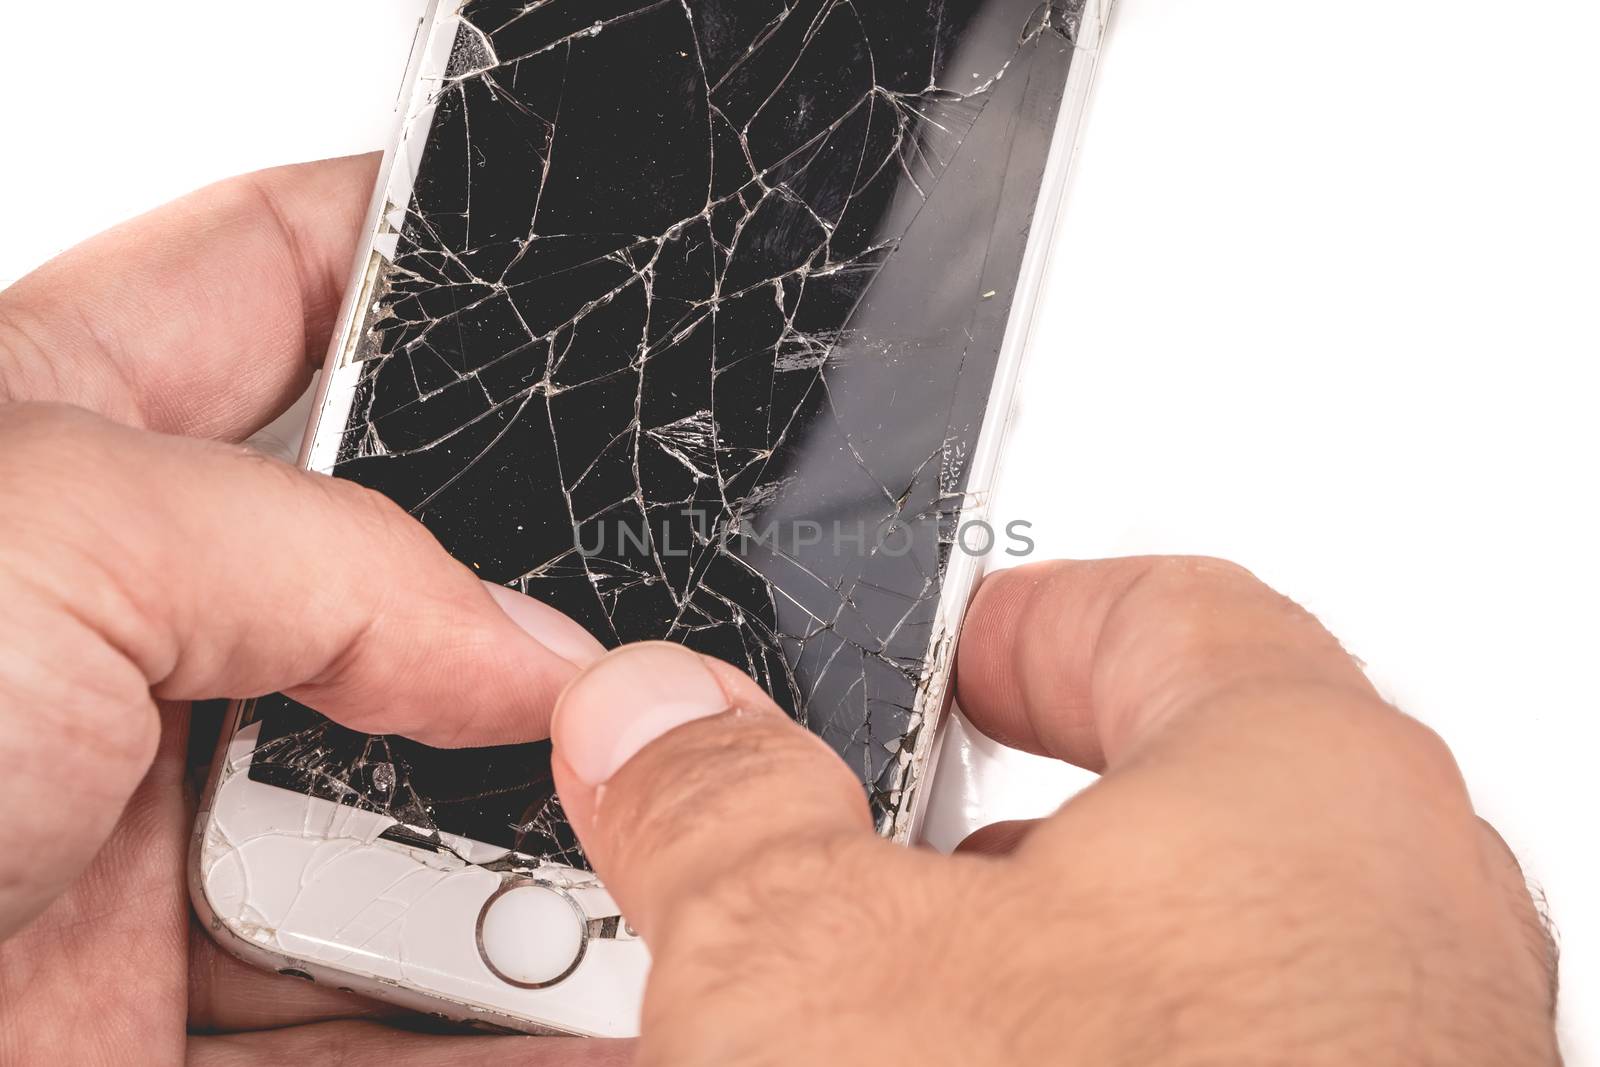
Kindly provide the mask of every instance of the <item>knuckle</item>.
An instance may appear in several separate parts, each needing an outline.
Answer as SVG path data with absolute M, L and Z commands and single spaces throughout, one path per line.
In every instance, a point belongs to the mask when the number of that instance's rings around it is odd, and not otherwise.
M 63 459 L 82 455 L 98 444 L 101 435 L 94 431 L 105 422 L 84 409 L 65 404 L 38 402 L 23 402 L 0 405 L 0 455 L 9 476 L 57 464 Z
M 10 609 L 0 621 L 0 645 L 10 654 L 0 656 L 0 718 L 10 717 L 7 754 L 11 769 L 49 767 L 68 776 L 63 788 L 116 793 L 132 790 L 154 753 L 161 729 L 146 677 L 125 652 L 53 592 L 47 583 L 31 586 L 9 584 L 0 593 Z
M 36 311 L 29 306 L 21 291 L 24 286 L 20 285 L 0 292 L 0 402 L 72 395 L 65 387 L 62 359 L 54 357 L 47 339 L 50 332 L 40 320 Z
M 839 981 L 856 970 L 851 962 L 872 957 L 885 938 L 896 938 L 911 909 L 900 886 L 882 876 L 883 843 L 875 839 L 823 834 L 786 837 L 740 853 L 709 872 L 675 908 L 671 933 L 663 947 L 665 960 L 682 959 L 679 947 L 686 949 L 703 986 L 712 992 L 728 982 L 740 984 L 757 972 L 806 981 L 813 979 Z M 803 939 L 792 936 L 796 928 L 807 931 Z
M 702 722 L 679 728 L 646 748 L 618 773 L 621 787 L 610 792 L 624 794 L 629 838 L 647 848 L 664 841 L 681 842 L 714 832 L 718 817 L 749 819 L 749 808 L 763 797 L 786 797 L 789 802 L 798 802 L 797 794 L 816 787 L 803 779 L 817 754 L 797 752 L 791 724 L 772 715 L 749 716 L 729 712 L 713 723 Z
M 406 510 L 386 495 L 344 479 L 315 476 L 311 479 L 327 493 L 336 506 L 347 511 L 358 523 L 363 541 L 379 550 L 390 550 L 402 555 L 442 551 L 436 539 Z
M 1157 556 L 1097 561 L 1086 565 L 1066 562 L 1042 563 L 1009 594 L 1022 598 L 1014 631 L 1018 653 L 1031 660 L 1023 645 L 1030 641 L 1052 640 L 1055 633 L 1074 628 L 1060 619 L 1083 615 L 1085 595 L 1103 599 L 1102 629 L 1113 643 L 1124 637 L 1140 644 L 1153 634 L 1159 635 L 1161 647 L 1174 656 L 1197 653 L 1214 644 L 1218 620 L 1227 609 L 1245 600 L 1260 603 L 1268 598 L 1288 605 L 1244 567 L 1225 560 L 1195 556 Z
M 1166 608 L 1198 613 L 1210 613 L 1219 603 L 1235 599 L 1242 595 L 1256 595 L 1271 591 L 1249 570 L 1230 561 L 1204 556 L 1162 556 L 1145 560 L 1128 588 L 1128 594 L 1151 598 Z
M 856 908 L 839 909 L 840 899 L 826 890 L 832 885 L 855 884 L 859 840 L 835 834 L 793 836 L 767 841 L 743 853 L 708 878 L 695 898 L 702 905 L 746 925 L 775 916 L 800 916 L 824 919 L 822 929 L 853 919 Z
M 1433 793 L 1458 798 L 1462 804 L 1464 813 L 1470 813 L 1465 784 L 1453 753 L 1440 735 L 1417 719 L 1399 712 L 1391 706 L 1375 698 L 1368 705 L 1378 742 L 1388 752 L 1398 774 L 1425 786 Z
M 1130 640 L 1153 635 L 1168 661 L 1186 664 L 1192 671 L 1207 663 L 1223 673 L 1255 674 L 1255 655 L 1228 655 L 1248 652 L 1248 646 L 1270 645 L 1279 649 L 1298 648 L 1346 654 L 1316 618 L 1297 603 L 1268 586 L 1246 568 L 1232 562 L 1209 557 L 1157 557 L 1142 561 L 1108 616 L 1106 628 Z
M 1223 562 L 1200 557 L 1158 557 L 1142 563 L 1107 616 L 1106 631 L 1138 641 L 1156 635 L 1163 655 L 1168 661 L 1192 664 L 1203 662 L 1218 639 L 1218 622 L 1227 605 L 1238 600 L 1242 589 L 1254 592 L 1260 584 L 1245 570 Z
M 109 517 L 117 512 L 117 497 L 128 480 L 116 472 L 126 451 L 115 438 L 122 430 L 87 411 L 69 405 L 46 403 L 19 403 L 0 406 L 0 515 L 5 523 L 6 537 L 0 549 L 16 565 L 18 555 L 32 560 L 36 565 L 82 563 L 97 556 L 95 545 L 114 530 L 104 529 Z M 29 572 L 15 566 L 16 575 Z
M 423 547 L 438 551 L 437 541 L 404 509 L 384 494 L 347 479 L 312 473 L 244 445 L 218 447 L 227 448 L 232 462 L 248 467 L 262 478 L 278 478 L 284 492 L 308 503 L 321 504 L 338 519 L 355 542 L 369 552 L 414 552 Z
M 72 708 L 61 717 L 59 734 L 73 750 L 73 756 L 57 762 L 61 767 L 76 764 L 92 766 L 103 783 L 118 791 L 131 791 L 154 758 L 160 738 L 160 718 L 143 679 L 130 669 L 123 672 L 122 684 L 112 681 L 83 685 Z

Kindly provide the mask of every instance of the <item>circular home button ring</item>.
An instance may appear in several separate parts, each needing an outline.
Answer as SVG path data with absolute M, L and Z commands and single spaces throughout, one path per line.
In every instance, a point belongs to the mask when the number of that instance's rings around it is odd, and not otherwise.
M 575 899 L 554 885 L 536 881 L 513 881 L 503 884 L 483 905 L 476 924 L 477 947 L 484 963 L 495 976 L 510 985 L 526 989 L 540 989 L 556 985 L 571 975 L 585 956 L 589 935 L 589 921 Z

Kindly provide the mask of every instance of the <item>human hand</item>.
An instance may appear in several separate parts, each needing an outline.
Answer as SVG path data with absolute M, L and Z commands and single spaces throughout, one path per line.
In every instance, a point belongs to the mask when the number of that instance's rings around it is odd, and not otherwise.
M 955 859 L 893 849 L 871 837 L 855 780 L 735 671 L 660 645 L 620 652 L 583 676 L 565 702 L 557 737 L 564 798 L 591 852 L 656 954 L 642 1055 L 650 1062 L 857 1062 L 876 1057 L 1067 1062 L 1552 1062 L 1550 949 L 1508 853 L 1475 819 L 1439 741 L 1380 702 L 1336 644 L 1304 615 L 1231 570 L 1206 563 L 1128 561 L 1025 569 L 992 579 L 976 601 L 960 657 L 962 702 L 978 725 L 1001 739 L 1110 772 L 1051 821 L 986 830 Z M 332 317 L 372 164 L 354 160 L 270 173 L 220 187 L 95 241 L 0 295 L 0 699 L 0 797 L 14 814 L 0 833 L 0 936 L 28 925 L 0 948 L 0 1058 L 7 1062 L 256 1062 L 300 1056 L 349 1062 L 608 1061 L 628 1051 L 606 1043 L 428 1038 L 355 1020 L 379 1008 L 233 962 L 192 929 L 181 877 L 192 806 L 183 786 L 184 699 L 285 689 L 348 723 L 450 744 L 520 738 L 543 722 L 559 685 L 594 651 L 564 619 L 519 603 L 540 641 L 508 625 L 476 581 L 394 508 L 352 486 L 299 474 L 231 447 L 298 393 Z M 653 707 L 655 731 L 732 706 L 743 711 L 684 724 L 624 761 L 650 730 L 639 724 L 619 751 L 614 686 L 670 685 L 672 713 Z M 457 717 L 431 720 L 446 686 Z M 286 610 L 311 627 L 283 632 Z
M 193 922 L 185 889 L 185 859 L 195 805 L 184 775 L 189 699 L 286 691 L 348 725 L 445 745 L 522 739 L 543 729 L 558 690 L 599 647 L 576 624 L 522 596 L 489 591 L 399 508 L 356 485 L 300 472 L 235 445 L 283 410 L 303 391 L 332 327 L 376 165 L 360 157 L 266 172 L 210 188 L 81 246 L 0 294 L 0 803 L 0 1019 L 0 1064 L 340 1062 L 346 1064 L 466 1063 L 487 1055 L 537 1062 L 613 1062 L 627 1050 L 611 1044 L 423 1036 L 360 1020 L 383 1012 L 368 1002 L 251 968 L 221 953 Z
M 1353 1064 L 1548 1065 L 1559 1061 L 1553 1037 L 1554 951 L 1509 850 L 1474 814 L 1450 753 L 1434 734 L 1381 701 L 1355 662 L 1312 617 L 1229 563 L 1162 558 L 1033 565 L 990 577 L 973 602 L 958 657 L 958 700 L 976 726 L 997 740 L 1105 773 L 1049 820 L 996 826 L 973 835 L 955 857 L 893 847 L 873 835 L 855 776 L 736 670 L 667 644 L 623 648 L 590 667 L 559 701 L 553 728 L 560 796 L 597 869 L 654 954 L 638 1057 L 641 1064 Z

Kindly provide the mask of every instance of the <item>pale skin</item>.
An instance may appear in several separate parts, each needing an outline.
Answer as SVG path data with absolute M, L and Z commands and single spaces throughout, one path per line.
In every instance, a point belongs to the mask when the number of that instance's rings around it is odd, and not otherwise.
M 957 656 L 958 698 L 974 725 L 1001 741 L 1104 773 L 1051 819 L 980 830 L 953 858 L 876 839 L 855 777 L 735 669 L 662 644 L 605 654 L 570 623 L 531 604 L 502 605 L 407 515 L 368 492 L 248 454 L 238 443 L 293 401 L 322 355 L 375 170 L 368 157 L 272 170 L 212 187 L 72 250 L 0 295 L 0 799 L 0 1055 L 4 1064 L 801 1064 L 1554 1064 L 1554 952 L 1513 858 L 1474 810 L 1440 738 L 1384 702 L 1342 647 L 1309 615 L 1230 563 L 1166 558 L 1032 564 L 982 583 Z M 423 1034 L 395 1010 L 245 966 L 216 949 L 189 912 L 183 865 L 195 800 L 185 769 L 189 700 L 281 689 L 351 726 L 455 746 L 554 736 L 560 792 L 595 864 L 654 953 L 639 1042 Z

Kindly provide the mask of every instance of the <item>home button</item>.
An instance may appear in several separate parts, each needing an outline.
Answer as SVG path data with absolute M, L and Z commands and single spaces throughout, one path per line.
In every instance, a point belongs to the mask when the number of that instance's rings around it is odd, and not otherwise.
M 484 962 L 499 979 L 517 987 L 535 989 L 551 986 L 567 978 L 582 960 L 587 944 L 587 919 L 573 897 L 549 884 L 522 880 L 501 886 L 484 904 L 477 922 L 478 948 Z

